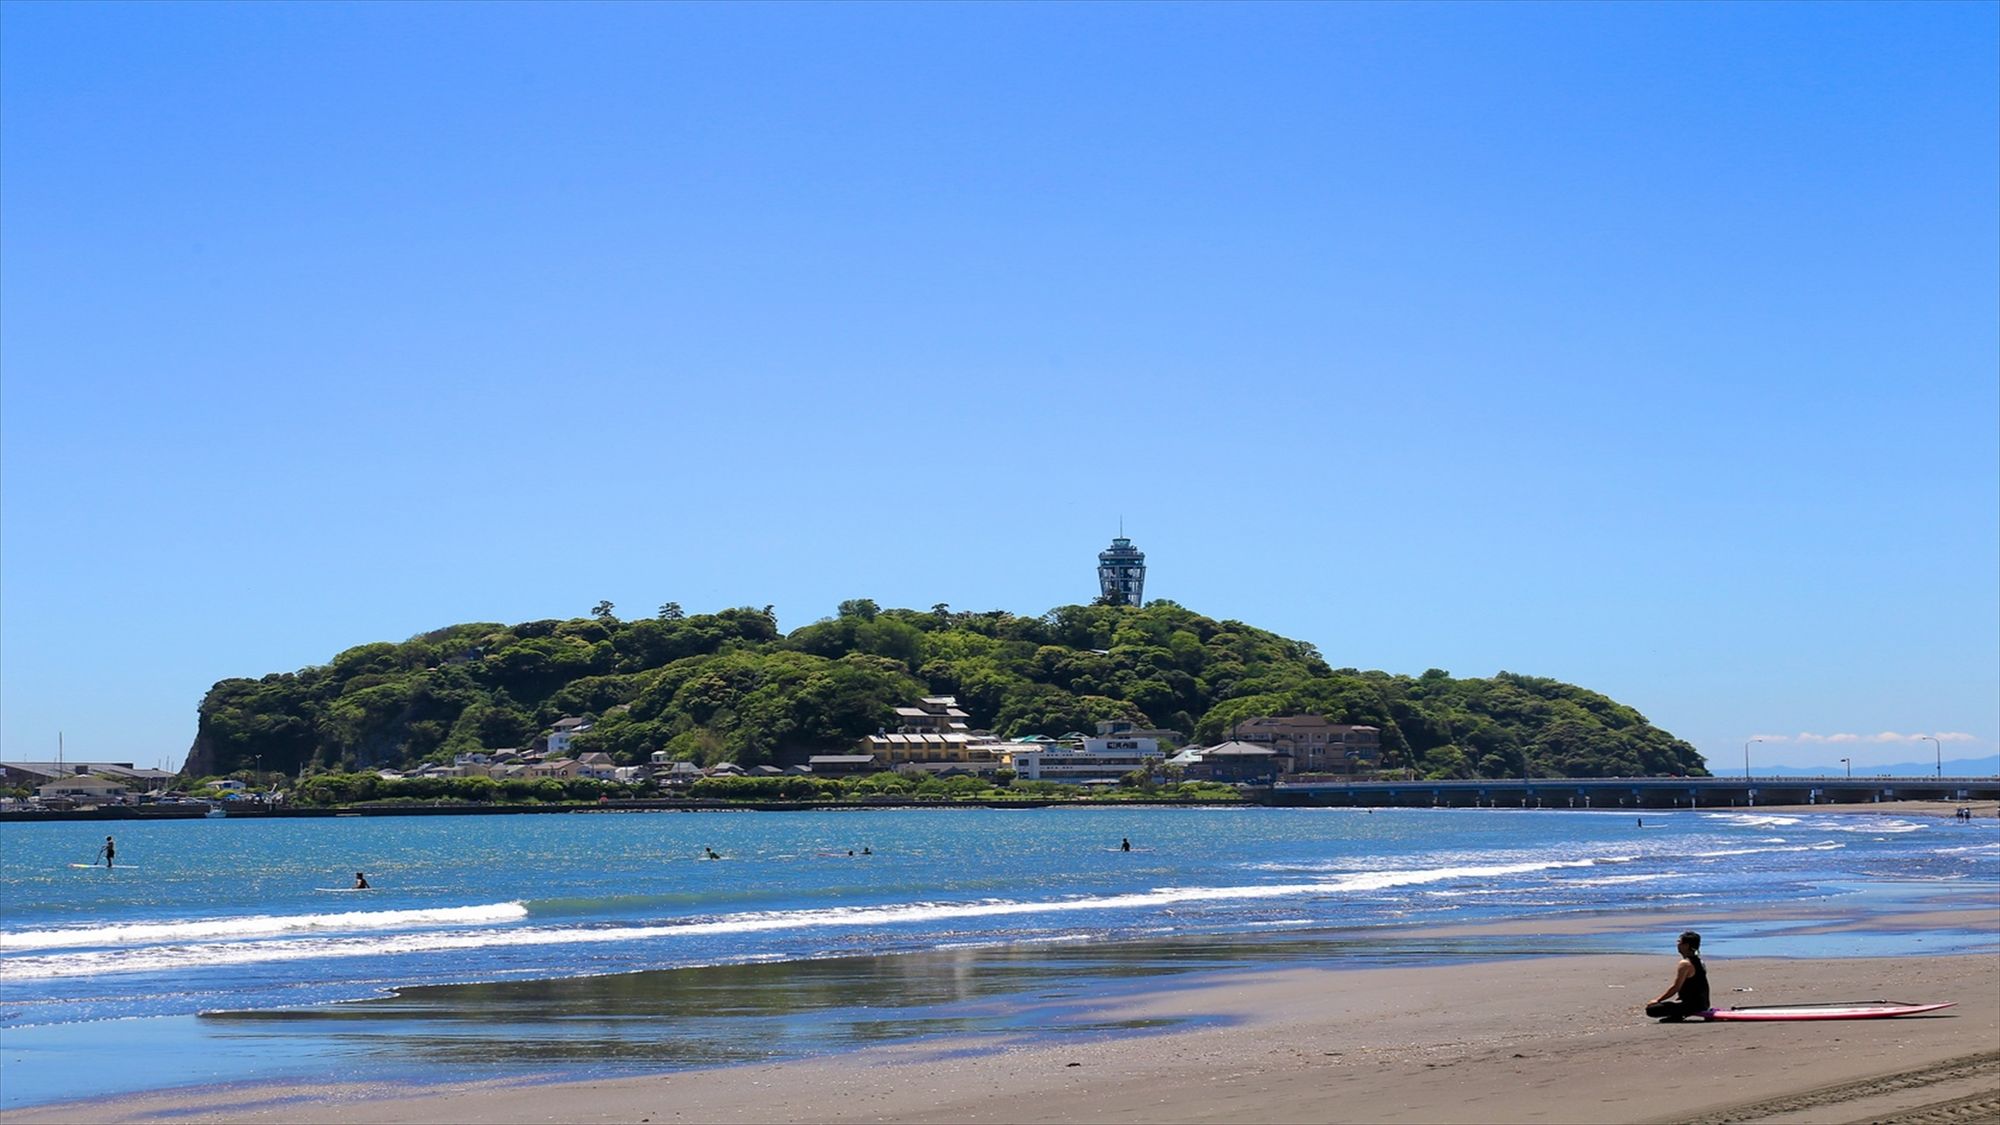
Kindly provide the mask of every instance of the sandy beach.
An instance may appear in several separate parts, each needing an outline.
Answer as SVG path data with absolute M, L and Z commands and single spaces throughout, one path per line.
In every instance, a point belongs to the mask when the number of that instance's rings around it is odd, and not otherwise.
M 2000 815 L 2000 802 L 1989 800 L 1955 802 L 1945 801 L 1905 801 L 1844 804 L 1784 805 L 1757 806 L 1759 811 L 1778 813 L 1827 813 L 1869 815 L 1905 815 L 1952 818 L 1961 810 L 1970 810 L 1972 818 L 1989 821 Z
M 1199 1016 L 1210 1022 L 1190 1030 L 1025 1046 L 961 1039 L 871 1049 L 835 1057 L 589 1082 L 402 1087 L 350 1083 L 178 1091 L 0 1114 L 7 1123 L 183 1120 L 193 1122 L 639 1122 L 1215 1121 L 1522 1122 L 1980 1121 L 2000 1117 L 2000 956 L 1825 960 L 1709 960 L 1719 1006 L 1871 999 L 1957 1002 L 1940 1015 L 1889 1020 L 1757 1025 L 1653 1022 L 1638 1012 L 1669 980 L 1674 961 L 1670 950 L 1659 956 L 1524 957 L 1503 962 L 1370 970 L 1292 969 L 1215 974 L 1125 998 L 1101 1014 L 1116 1019 Z

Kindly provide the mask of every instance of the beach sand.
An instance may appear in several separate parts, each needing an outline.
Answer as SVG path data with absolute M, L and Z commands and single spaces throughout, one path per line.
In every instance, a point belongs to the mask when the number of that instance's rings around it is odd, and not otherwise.
M 1952 818 L 1961 809 L 1970 809 L 1975 820 L 1991 820 L 2000 815 L 2000 803 L 1992 800 L 1960 801 L 1913 801 L 1904 801 L 1803 805 L 1757 805 L 1754 811 L 1776 813 L 1804 813 L 1887 814 Z
M 403 1087 L 357 1083 L 174 1091 L 0 1114 L 4 1122 L 188 1121 L 375 1123 L 426 1122 L 1417 1122 L 1966 1122 L 2000 1120 L 2000 955 L 1806 961 L 1709 959 L 1719 1006 L 1872 999 L 1958 1002 L 1937 1016 L 1885 1020 L 1771 1024 L 1655 1023 L 1639 1012 L 1669 981 L 1676 960 L 1669 947 L 1657 956 L 1602 955 L 1531 957 L 1439 967 L 1354 970 L 1295 968 L 1202 974 L 1107 1002 L 1097 1016 L 1117 1020 L 1197 1017 L 1213 1021 L 1183 1030 L 1029 1044 L 971 1039 L 929 1040 L 806 1060 L 593 1081 Z

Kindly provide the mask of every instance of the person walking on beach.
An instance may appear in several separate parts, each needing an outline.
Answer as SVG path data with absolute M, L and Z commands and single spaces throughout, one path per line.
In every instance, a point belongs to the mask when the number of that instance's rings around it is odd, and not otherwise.
M 114 866 L 115 852 L 115 843 L 112 836 L 108 835 L 99 852 L 106 866 L 108 870 Z
M 357 871 L 355 874 L 355 883 L 352 889 L 357 890 L 366 890 L 371 888 L 363 872 Z
M 1645 1014 L 1665 1022 L 1679 1022 L 1689 1016 L 1703 1014 L 1711 1009 L 1709 980 L 1699 954 L 1701 936 L 1692 930 L 1681 933 L 1677 946 L 1681 958 L 1672 984 L 1652 1003 L 1645 1006 Z

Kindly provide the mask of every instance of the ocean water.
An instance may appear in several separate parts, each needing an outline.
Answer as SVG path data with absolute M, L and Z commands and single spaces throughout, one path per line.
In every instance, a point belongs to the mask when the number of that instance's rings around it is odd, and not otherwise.
M 1841 956 L 2000 950 L 2000 936 L 1976 927 L 1905 930 L 1894 916 L 2000 892 L 2000 822 L 1720 810 L 1644 814 L 1526 811 L 1100 807 L 191 821 L 116 824 L 119 866 L 86 868 L 106 827 L 80 823 L 0 825 L 0 1107 L 190 1082 L 327 1074 L 358 1053 L 380 1066 L 525 1072 L 586 1059 L 601 1068 L 701 1065 L 953 1032 L 1072 1029 L 1077 982 L 1131 981 L 1201 967 L 1305 959 L 1364 965 L 1524 953 L 1519 939 L 1439 938 L 1484 921 L 1614 915 L 1658 924 L 1539 941 L 1538 949 L 1661 952 L 1688 919 L 1784 909 L 1785 917 L 1708 926 L 1708 949 L 1738 956 Z M 107 1074 L 106 1051 L 131 1062 Z M 375 889 L 349 891 L 358 869 Z

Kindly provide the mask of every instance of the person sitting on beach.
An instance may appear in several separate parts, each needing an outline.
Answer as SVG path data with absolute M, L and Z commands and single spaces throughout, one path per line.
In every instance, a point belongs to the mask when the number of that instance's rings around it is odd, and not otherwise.
M 364 873 L 357 871 L 355 874 L 355 883 L 352 889 L 357 890 L 363 890 L 372 889 L 366 878 Z
M 1692 930 L 1680 934 L 1677 949 L 1681 957 L 1673 983 L 1652 1003 L 1645 1006 L 1645 1014 L 1665 1022 L 1679 1022 L 1689 1016 L 1705 1014 L 1711 1007 L 1709 982 L 1699 954 L 1700 935 Z

